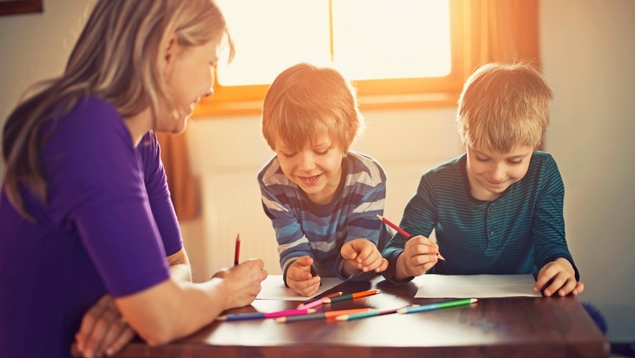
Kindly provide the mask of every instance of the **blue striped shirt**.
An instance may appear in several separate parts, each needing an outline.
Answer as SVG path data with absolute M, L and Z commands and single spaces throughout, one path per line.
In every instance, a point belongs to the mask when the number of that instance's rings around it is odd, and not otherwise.
M 386 176 L 384 170 L 376 160 L 360 153 L 349 152 L 342 160 L 342 180 L 331 202 L 323 205 L 316 204 L 310 201 L 299 187 L 285 176 L 280 167 L 277 156 L 271 159 L 258 174 L 258 181 L 261 189 L 263 209 L 272 222 L 276 235 L 281 266 L 286 281 L 286 272 L 290 264 L 300 257 L 306 255 L 314 259 L 313 270 L 315 274 L 322 276 L 336 276 L 343 279 L 340 270 L 343 260 L 339 252 L 344 243 L 359 238 L 366 238 L 378 246 L 380 252 L 391 236 L 376 215 L 383 215 L 386 191 Z M 368 278 L 368 275 L 362 275 L 359 279 Z
M 440 274 L 516 274 L 537 273 L 542 266 L 560 257 L 568 259 L 576 271 L 576 279 L 579 275 L 567 246 L 563 214 L 564 185 L 555 161 L 549 153 L 534 151 L 527 173 L 520 181 L 513 184 L 494 201 L 483 201 L 472 198 L 467 175 L 465 154 L 434 168 L 423 174 L 416 192 L 406 206 L 400 226 L 411 235 L 422 235 L 428 237 L 434 228 L 441 253 L 448 261 L 440 261 L 428 272 Z M 383 273 L 386 278 L 393 281 L 397 258 L 403 251 L 406 238 L 396 233 L 382 253 L 389 262 L 389 268 Z

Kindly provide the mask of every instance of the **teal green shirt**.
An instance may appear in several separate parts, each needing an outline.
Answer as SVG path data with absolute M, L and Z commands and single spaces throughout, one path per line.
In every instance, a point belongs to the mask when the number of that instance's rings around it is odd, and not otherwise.
M 568 259 L 576 271 L 576 280 L 579 275 L 567 246 L 563 214 L 564 186 L 560 173 L 552 156 L 546 152 L 534 151 L 527 174 L 519 181 L 510 186 L 494 201 L 479 201 L 471 196 L 466 169 L 466 154 L 438 166 L 423 174 L 416 192 L 405 208 L 400 227 L 413 236 L 420 235 L 428 237 L 434 229 L 440 250 L 446 261 L 440 261 L 427 273 L 446 274 L 516 274 L 537 273 L 542 266 L 560 257 Z M 397 257 L 402 253 L 407 239 L 397 232 L 383 251 L 383 255 L 389 262 L 389 267 L 383 275 L 393 282 Z

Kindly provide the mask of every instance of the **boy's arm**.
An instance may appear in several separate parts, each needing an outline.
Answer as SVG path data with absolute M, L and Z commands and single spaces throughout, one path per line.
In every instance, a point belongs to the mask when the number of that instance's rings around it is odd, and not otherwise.
M 407 204 L 401 222 L 398 226 L 414 237 L 418 235 L 429 236 L 436 221 L 436 200 L 429 174 L 424 174 L 421 178 L 415 194 Z M 410 281 L 415 277 L 399 280 L 395 278 L 397 267 L 398 258 L 404 252 L 404 248 L 408 239 L 397 232 L 390 240 L 381 254 L 388 260 L 389 264 L 387 269 L 384 273 L 384 277 L 388 280 L 394 283 L 402 283 Z
M 311 250 L 308 239 L 302 230 L 300 222 L 294 213 L 290 205 L 282 203 L 272 192 L 269 187 L 265 186 L 260 179 L 261 199 L 264 212 L 271 220 L 276 236 L 278 247 L 280 265 L 283 271 L 283 277 L 285 284 L 287 271 L 290 265 L 300 257 L 305 256 L 315 259 Z M 312 265 L 311 272 L 315 276 L 315 270 Z
M 548 263 L 552 262 L 559 258 L 563 258 L 569 261 L 575 272 L 575 279 L 579 281 L 580 278 L 578 270 L 569 251 L 565 237 L 565 230 L 563 214 L 564 190 L 564 185 L 556 164 L 550 155 L 545 164 L 545 169 L 540 173 L 543 177 L 544 183 L 539 193 L 535 206 L 535 210 L 532 225 L 532 236 L 534 240 L 535 255 L 534 260 L 539 269 Z
M 355 198 L 362 197 L 356 203 L 351 202 L 348 217 L 346 224 L 347 232 L 347 236 L 344 241 L 343 245 L 360 238 L 365 239 L 372 243 L 376 249 L 378 255 L 381 255 L 381 251 L 389 239 L 389 235 L 382 222 L 378 219 L 377 215 L 383 215 L 386 195 L 386 176 L 382 168 L 378 164 L 374 163 L 376 172 L 369 170 L 373 175 L 362 172 L 354 186 L 351 198 Z M 346 279 L 365 280 L 373 277 L 377 274 L 374 271 L 364 272 L 353 266 L 339 254 L 336 260 L 337 270 L 340 279 Z

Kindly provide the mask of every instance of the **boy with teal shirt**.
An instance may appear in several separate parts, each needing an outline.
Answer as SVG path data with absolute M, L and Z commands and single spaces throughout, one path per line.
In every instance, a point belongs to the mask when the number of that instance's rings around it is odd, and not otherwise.
M 363 118 L 359 112 L 355 92 L 347 80 L 336 69 L 301 63 L 288 68 L 278 75 L 267 92 L 263 105 L 262 134 L 276 155 L 259 171 L 258 180 L 262 195 L 263 209 L 272 222 L 275 231 L 285 284 L 299 295 L 311 296 L 318 290 L 321 276 L 331 276 L 343 279 L 364 280 L 371 278 L 384 270 L 387 264 L 380 252 L 391 237 L 376 216 L 383 214 L 386 191 L 386 175 L 380 164 L 369 156 L 348 150 L 363 128 Z
M 521 64 L 504 65 L 491 63 L 478 68 L 466 82 L 458 103 L 457 126 L 467 153 L 429 170 L 423 174 L 416 192 L 406 206 L 400 227 L 415 237 L 408 240 L 397 232 L 382 253 L 390 264 L 383 276 L 395 283 L 405 282 L 425 273 L 448 274 L 517 274 L 538 273 L 534 291 L 542 290 L 545 296 L 579 294 L 585 289 L 566 243 L 563 213 L 564 185 L 555 161 L 550 154 L 537 150 L 550 121 L 549 104 L 553 98 L 552 90 L 541 74 L 531 67 Z M 427 238 L 434 229 L 438 245 Z M 438 260 L 439 249 L 447 261 Z

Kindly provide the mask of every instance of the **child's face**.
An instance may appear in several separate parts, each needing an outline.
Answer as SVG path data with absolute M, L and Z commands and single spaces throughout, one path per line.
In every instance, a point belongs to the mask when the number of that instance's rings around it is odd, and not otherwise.
M 526 175 L 534 148 L 531 146 L 516 146 L 511 149 L 509 153 L 503 153 L 493 152 L 487 149 L 470 147 L 466 145 L 467 157 L 467 173 L 469 181 L 471 194 L 475 199 L 490 201 L 497 199 L 509 186 L 519 181 Z
M 341 176 L 341 167 L 342 159 L 345 153 L 337 146 L 332 143 L 328 136 L 324 135 L 319 137 L 315 143 L 306 145 L 302 151 L 296 152 L 287 148 L 283 143 L 276 143 L 276 151 L 281 168 L 287 178 L 297 184 L 308 196 L 314 203 L 323 204 L 330 202 L 339 184 Z

